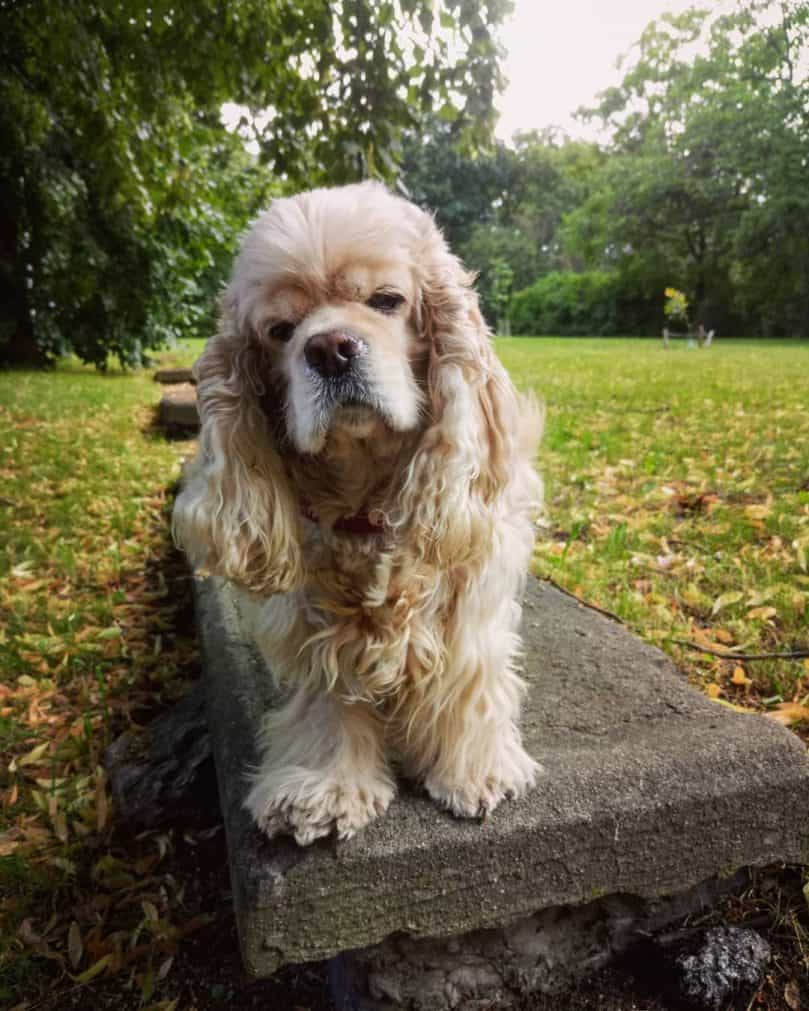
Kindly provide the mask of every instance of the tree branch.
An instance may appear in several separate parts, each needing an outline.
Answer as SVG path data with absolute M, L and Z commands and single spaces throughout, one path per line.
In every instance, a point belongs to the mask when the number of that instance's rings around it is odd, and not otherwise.
M 809 648 L 799 648 L 795 650 L 782 652 L 748 653 L 740 653 L 712 648 L 690 640 L 676 639 L 672 642 L 694 650 L 725 659 L 731 659 L 745 661 L 757 661 L 773 659 L 799 660 L 809 657 Z

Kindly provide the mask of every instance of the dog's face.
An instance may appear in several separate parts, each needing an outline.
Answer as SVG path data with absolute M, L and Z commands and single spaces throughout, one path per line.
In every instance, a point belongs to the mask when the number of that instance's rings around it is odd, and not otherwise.
M 244 244 L 229 291 L 244 330 L 264 345 L 269 357 L 287 436 L 297 453 L 320 453 L 329 432 L 337 427 L 366 437 L 380 424 L 402 434 L 418 427 L 424 399 L 423 388 L 426 342 L 419 339 L 422 302 L 418 256 L 430 220 L 423 212 L 374 184 L 331 190 L 317 190 L 277 202 L 256 221 Z

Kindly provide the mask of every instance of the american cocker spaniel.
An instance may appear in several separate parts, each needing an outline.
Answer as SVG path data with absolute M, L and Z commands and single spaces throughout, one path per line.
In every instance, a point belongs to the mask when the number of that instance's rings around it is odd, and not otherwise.
M 521 594 L 534 540 L 532 515 L 541 497 L 541 483 L 532 462 L 542 426 L 536 402 L 519 396 L 492 349 L 470 277 L 450 251 L 430 215 L 376 183 L 363 183 L 275 200 L 247 233 L 221 304 L 221 325 L 196 365 L 201 426 L 200 445 L 174 509 L 175 534 L 196 568 L 225 577 L 239 587 L 270 670 L 286 688 L 285 703 L 266 715 L 260 743 L 262 760 L 245 803 L 266 834 L 291 833 L 301 845 L 333 832 L 345 839 L 386 810 L 396 792 L 391 757 L 439 803 L 457 816 L 485 816 L 505 797 L 519 795 L 532 784 L 538 767 L 522 746 L 518 725 L 522 681 L 515 669 Z

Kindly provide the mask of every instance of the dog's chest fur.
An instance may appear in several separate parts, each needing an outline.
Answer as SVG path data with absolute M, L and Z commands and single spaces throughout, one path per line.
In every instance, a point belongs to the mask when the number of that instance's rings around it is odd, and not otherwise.
M 439 668 L 443 649 L 439 632 L 447 605 L 449 582 L 445 575 L 419 561 L 383 527 L 377 537 L 335 532 L 332 528 L 336 519 L 361 513 L 385 512 L 395 505 L 394 481 L 416 440 L 393 433 L 380 423 L 361 437 L 349 427 L 335 426 L 324 452 L 315 457 L 289 457 L 285 463 L 293 485 L 306 507 L 301 516 L 303 558 L 307 578 L 303 587 L 293 593 L 270 598 L 264 606 L 262 648 L 272 653 L 273 666 L 283 678 L 286 672 L 299 676 L 302 663 L 313 675 L 329 682 L 348 681 L 357 696 L 377 700 L 389 696 L 421 677 L 420 671 Z

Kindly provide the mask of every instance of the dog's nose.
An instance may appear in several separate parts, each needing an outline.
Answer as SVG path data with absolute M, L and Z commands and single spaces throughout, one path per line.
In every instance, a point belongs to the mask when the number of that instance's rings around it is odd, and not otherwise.
M 351 366 L 354 360 L 363 353 L 364 347 L 361 341 L 349 334 L 339 331 L 332 331 L 317 334 L 308 339 L 304 348 L 304 355 L 307 363 L 325 378 L 333 378 L 343 375 Z

